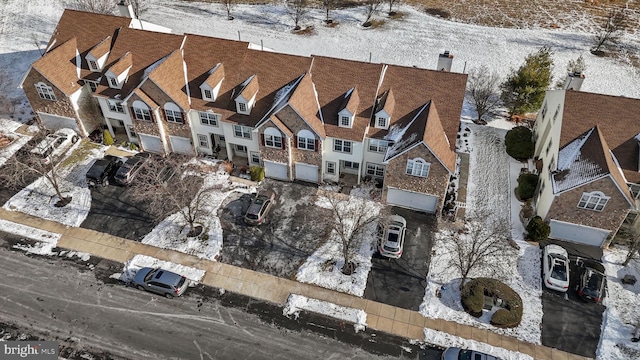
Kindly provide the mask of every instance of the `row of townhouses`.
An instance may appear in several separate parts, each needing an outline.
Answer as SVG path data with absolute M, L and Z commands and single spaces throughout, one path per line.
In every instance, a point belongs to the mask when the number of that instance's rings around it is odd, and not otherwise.
M 116 140 L 136 143 L 145 151 L 160 153 L 207 154 L 230 159 L 236 164 L 263 166 L 267 177 L 290 181 L 325 182 L 376 180 L 383 184 L 383 196 L 387 203 L 433 213 L 441 210 L 451 176 L 456 170 L 455 140 L 458 133 L 467 75 L 449 72 L 452 56 L 445 52 L 433 60 L 440 71 L 392 65 L 369 63 L 318 56 L 296 56 L 255 49 L 250 43 L 189 34 L 173 34 L 160 27 L 131 18 L 65 10 L 49 42 L 45 55 L 33 63 L 21 84 L 41 125 L 48 129 L 71 128 L 84 136 L 106 125 Z
M 42 126 L 51 129 L 70 127 L 84 136 L 105 125 L 114 137 L 138 144 L 143 150 L 158 153 L 208 154 L 230 159 L 239 164 L 264 166 L 266 176 L 287 181 L 299 180 L 310 182 L 379 180 L 383 185 L 383 197 L 389 204 L 437 214 L 442 207 L 451 177 L 457 171 L 455 147 L 467 76 L 449 72 L 452 56 L 446 53 L 439 55 L 436 70 L 361 62 L 318 56 L 294 56 L 255 49 L 250 43 L 189 34 L 171 34 L 168 29 L 125 16 L 112 16 L 66 10 L 49 42 L 45 55 L 31 65 L 21 84 Z M 608 244 L 622 226 L 638 226 L 638 199 L 640 195 L 640 100 L 578 91 L 583 77 L 569 76 L 566 89 L 548 91 L 534 126 L 536 172 L 541 176 L 533 203 L 536 214 L 550 223 L 553 238 L 602 247 Z

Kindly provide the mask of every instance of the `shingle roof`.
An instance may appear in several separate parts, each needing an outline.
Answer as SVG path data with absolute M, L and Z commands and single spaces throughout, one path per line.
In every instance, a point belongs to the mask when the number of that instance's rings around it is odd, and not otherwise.
M 210 70 L 209 75 L 205 80 L 206 81 L 202 82 L 208 84 L 211 88 L 215 88 L 224 78 L 225 77 L 224 64 L 220 63 L 218 63 L 215 67 Z
M 188 111 L 190 107 L 189 100 L 186 90 L 186 77 L 184 71 L 182 52 L 181 50 L 176 50 L 167 57 L 151 71 L 149 73 L 149 79 L 151 80 L 159 87 L 179 106 L 184 110 Z
M 253 75 L 247 79 L 242 85 L 239 95 L 241 95 L 244 99 L 248 101 L 252 99 L 256 94 L 259 90 L 259 84 L 257 76 Z
M 289 104 L 295 109 L 314 130 L 323 140 L 326 136 L 324 125 L 319 117 L 319 106 L 317 101 L 313 83 L 309 74 L 307 73 L 302 78 L 293 91 L 289 100 Z
M 112 66 L 124 55 L 128 52 L 131 52 L 132 62 L 132 67 L 129 71 L 127 80 L 122 89 L 112 89 L 107 86 L 106 80 L 104 77 L 101 84 L 96 91 L 96 95 L 114 98 L 119 94 L 124 99 L 133 89 L 138 86 L 143 79 L 146 69 L 173 52 L 175 50 L 179 49 L 184 36 L 179 35 L 148 31 L 127 28 L 123 28 L 119 33 L 112 48 L 107 60 L 106 70 Z M 168 71 L 182 72 L 182 66 L 180 66 Z
M 382 110 L 383 110 L 392 117 L 393 117 L 393 111 L 395 107 L 395 97 L 394 97 L 392 89 L 389 89 L 383 93 L 380 97 L 377 108 L 376 109 L 376 113 Z
M 314 55 L 311 75 L 317 91 L 320 106 L 327 136 L 361 142 L 364 137 L 366 129 L 369 124 L 377 91 L 377 87 L 383 66 L 379 64 L 365 63 L 354 61 L 318 56 Z M 345 94 L 352 88 L 357 89 L 359 103 L 352 128 L 338 127 L 338 112 L 343 109 L 342 105 Z
M 64 43 L 46 53 L 45 55 L 34 62 L 31 66 L 46 78 L 59 89 L 68 96 L 77 91 L 82 87 L 79 83 L 78 73 L 76 65 L 76 47 L 77 43 L 75 38 L 71 38 Z
M 360 100 L 358 93 L 357 88 L 351 88 L 345 95 L 343 101 L 339 107 L 339 111 L 342 111 L 344 109 L 348 110 L 352 114 L 356 114 L 358 109 Z
M 380 89 L 380 93 L 394 88 L 395 105 L 390 125 L 396 122 L 407 123 L 414 117 L 416 113 L 426 102 L 431 101 L 437 105 L 439 118 L 448 139 L 456 139 L 459 127 L 460 117 L 466 86 L 467 75 L 441 71 L 428 70 L 417 68 L 388 65 Z M 368 135 L 373 138 L 382 138 L 387 134 L 387 130 L 371 126 Z M 451 140 L 450 148 L 455 151 L 455 142 Z
M 157 109 L 159 106 L 156 102 L 149 97 L 144 91 L 139 88 L 137 88 L 132 91 L 132 93 L 136 95 L 144 102 L 153 110 Z
M 560 142 L 559 146 L 564 146 L 593 127 L 598 126 L 599 130 L 609 147 L 613 152 L 627 180 L 632 183 L 640 183 L 640 175 L 638 167 L 638 144 L 634 137 L 640 133 L 640 99 L 613 96 L 590 93 L 579 91 L 565 91 L 565 97 Z
M 127 69 L 132 66 L 132 56 L 130 52 L 127 52 L 110 67 L 109 70 L 118 76 L 124 72 Z
M 109 35 L 96 45 L 89 50 L 87 54 L 91 54 L 94 58 L 98 59 L 104 55 L 110 50 L 112 37 Z
M 632 203 L 634 203 L 633 198 L 630 192 L 623 175 L 617 165 L 616 159 L 609 148 L 598 126 L 592 128 L 561 148 L 558 155 L 558 161 L 557 172 L 552 175 L 552 181 L 554 193 L 559 193 L 585 184 L 600 178 L 610 175 L 617 184 L 626 198 Z

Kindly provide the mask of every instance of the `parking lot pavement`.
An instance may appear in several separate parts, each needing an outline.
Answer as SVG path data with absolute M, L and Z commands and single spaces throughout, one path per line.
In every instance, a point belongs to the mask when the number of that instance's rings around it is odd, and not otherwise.
M 283 182 L 266 179 L 259 189 L 272 189 L 276 194 L 276 200 L 269 213 L 264 224 L 257 226 L 245 225 L 243 218 L 248 207 L 253 198 L 251 194 L 232 193 L 222 204 L 218 213 L 223 230 L 223 247 L 218 261 L 286 278 L 292 278 L 299 267 L 313 252 L 325 242 L 329 233 L 327 227 L 323 225 L 323 220 L 329 216 L 329 210 L 318 207 L 314 205 L 317 186 Z
M 372 260 L 372 268 L 369 274 L 365 291 L 364 298 L 403 308 L 417 311 L 424 298 L 426 283 L 426 275 L 428 271 L 433 243 L 433 234 L 435 230 L 436 222 L 436 216 L 401 208 L 392 207 L 391 212 L 405 218 L 407 222 L 407 229 L 403 254 L 400 259 L 389 259 L 376 254 Z
M 90 229 L 133 240 L 139 241 L 157 225 L 158 221 L 148 213 L 144 203 L 137 203 L 130 199 L 130 188 L 125 186 L 115 185 L 112 178 L 109 185 L 104 187 L 100 186 L 91 189 L 92 202 L 91 203 L 91 208 L 87 217 L 81 225 L 82 228 Z
M 570 260 L 570 282 L 569 289 L 566 294 L 553 291 L 543 286 L 542 302 L 543 308 L 542 331 L 542 345 L 555 348 L 568 352 L 588 357 L 595 358 L 601 332 L 602 316 L 605 308 L 602 304 L 588 303 L 581 300 L 576 291 L 576 287 L 579 281 L 581 267 L 576 260 L 577 259 L 601 270 L 601 265 L 588 259 L 599 260 L 602 256 L 602 249 L 570 243 L 551 240 L 539 243 L 542 248 L 550 243 L 558 244 L 567 250 Z

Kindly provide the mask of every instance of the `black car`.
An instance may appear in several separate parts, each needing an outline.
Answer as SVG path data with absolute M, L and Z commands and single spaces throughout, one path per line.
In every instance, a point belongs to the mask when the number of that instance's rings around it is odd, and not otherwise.
M 604 295 L 606 283 L 606 276 L 601 272 L 590 267 L 584 266 L 581 273 L 577 290 L 580 297 L 584 300 L 598 303 L 601 302 Z
M 110 155 L 106 155 L 104 158 L 96 160 L 89 170 L 86 175 L 86 179 L 89 187 L 93 187 L 98 185 L 107 186 L 109 183 L 109 177 L 113 175 L 113 174 L 122 163 L 119 157 L 114 156 Z
M 145 161 L 149 158 L 150 154 L 148 153 L 142 152 L 130 157 L 118 168 L 116 172 L 114 177 L 115 181 L 122 185 L 127 185 L 131 183 L 136 175 L 140 170 Z

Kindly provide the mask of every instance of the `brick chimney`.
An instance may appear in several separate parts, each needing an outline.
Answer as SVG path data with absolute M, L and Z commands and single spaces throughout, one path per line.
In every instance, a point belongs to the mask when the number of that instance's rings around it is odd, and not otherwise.
M 564 88 L 566 90 L 572 90 L 579 91 L 583 82 L 585 78 L 585 75 L 581 72 L 575 72 L 571 73 L 571 72 L 567 74 L 567 78 L 565 79 Z
M 117 5 L 120 15 L 120 16 L 125 17 L 136 19 L 136 18 L 135 14 L 133 10 L 133 6 L 131 5 L 130 1 L 126 0 L 120 0 Z
M 453 55 L 447 50 L 446 50 L 441 54 L 439 54 L 436 70 L 441 71 L 447 71 L 447 72 L 451 71 L 451 67 L 453 59 Z

